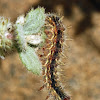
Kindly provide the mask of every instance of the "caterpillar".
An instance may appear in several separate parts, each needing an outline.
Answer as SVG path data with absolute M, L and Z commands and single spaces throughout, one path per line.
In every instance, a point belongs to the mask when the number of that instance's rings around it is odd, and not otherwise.
M 46 36 L 46 38 L 44 46 L 38 49 L 37 53 L 38 53 L 41 63 L 42 61 L 43 69 L 44 84 L 40 89 L 40 90 L 45 87 L 50 91 L 50 93 L 54 98 L 54 100 L 70 100 L 70 96 L 66 95 L 63 90 L 62 88 L 57 81 L 57 74 L 56 76 L 57 71 L 56 69 L 58 65 L 57 62 L 59 60 L 60 54 L 62 51 L 62 47 L 63 47 L 62 45 L 64 41 L 64 31 L 65 29 L 59 16 L 57 16 L 54 14 L 47 14 L 45 22 L 45 31 L 44 29 Z M 49 97 L 49 95 L 48 95 L 46 99 L 50 98 Z

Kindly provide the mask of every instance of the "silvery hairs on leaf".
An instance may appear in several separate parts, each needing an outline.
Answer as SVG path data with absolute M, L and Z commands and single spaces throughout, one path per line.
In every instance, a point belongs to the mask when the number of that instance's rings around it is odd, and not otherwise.
M 40 8 L 40 7 L 34 10 L 32 8 L 26 16 L 25 18 L 24 15 L 21 16 L 17 18 L 17 20 L 14 26 L 15 26 L 16 38 L 19 48 L 18 46 L 19 49 L 18 49 L 20 57 L 22 61 L 28 70 L 29 70 L 36 74 L 40 74 L 42 70 L 42 66 L 40 61 L 39 60 L 38 56 L 36 54 L 34 49 L 40 44 L 41 44 L 42 41 L 44 41 L 44 39 L 42 35 L 44 32 L 42 31 L 44 31 L 42 27 L 44 26 L 45 22 L 45 12 L 44 8 Z M 29 44 L 35 45 L 33 46 L 35 47 L 30 47 L 30 45 Z
M 23 25 L 19 23 L 17 23 L 16 22 L 15 27 L 16 31 L 15 29 L 16 34 L 16 38 L 18 46 L 18 48 L 21 50 L 19 51 L 24 51 L 27 45 L 25 38 L 24 32 L 23 29 Z
M 31 11 L 26 15 L 25 20 L 24 28 L 25 34 L 29 34 L 38 33 L 43 25 L 44 25 L 45 21 L 45 17 L 46 17 L 45 13 L 45 9 L 44 8 L 40 8 L 40 7 L 36 9 L 34 10 L 35 9 L 31 9 Z
M 25 52 L 20 52 L 19 54 L 21 59 L 23 63 L 29 71 L 33 72 L 35 74 L 39 74 L 37 75 L 41 74 L 42 68 L 42 64 L 40 62 L 38 57 L 35 52 L 34 48 L 32 48 L 28 46 L 27 45 L 26 50 Z

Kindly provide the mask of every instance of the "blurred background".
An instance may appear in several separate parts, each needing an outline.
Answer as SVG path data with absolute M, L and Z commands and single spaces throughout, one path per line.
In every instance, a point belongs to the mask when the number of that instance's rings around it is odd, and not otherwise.
M 62 59 L 65 64 L 65 66 L 60 66 L 63 70 L 62 75 L 63 78 L 60 80 L 64 86 L 64 90 L 68 92 L 71 96 L 73 100 L 100 100 L 100 0 L 0 0 L 0 16 L 10 17 L 12 22 L 15 22 L 17 18 L 19 15 L 27 13 L 32 7 L 36 8 L 39 6 L 41 6 L 45 8 L 47 13 L 48 12 L 55 13 L 59 15 L 64 16 L 63 22 L 66 29 L 65 36 L 69 39 L 71 38 L 72 40 L 66 40 L 65 45 L 66 43 L 66 46 L 64 50 L 64 55 L 66 55 L 68 59 L 62 58 Z M 6 60 L 0 60 L 0 100 L 45 100 L 46 97 L 48 93 L 49 92 L 45 89 L 41 90 L 43 91 L 38 91 L 38 89 L 42 86 L 43 82 L 42 80 L 42 76 L 38 76 L 31 73 L 27 71 L 25 67 L 22 64 L 17 53 L 13 52 L 4 59 Z

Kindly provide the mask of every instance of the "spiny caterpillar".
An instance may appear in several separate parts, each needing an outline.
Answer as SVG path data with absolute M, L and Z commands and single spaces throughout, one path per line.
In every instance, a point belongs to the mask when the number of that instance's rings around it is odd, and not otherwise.
M 64 39 L 63 40 L 64 30 L 65 30 L 62 23 L 60 19 L 61 18 L 53 14 L 47 14 L 46 19 L 45 26 L 45 30 L 44 30 L 47 37 L 45 41 L 45 42 L 44 46 L 37 51 L 38 54 L 42 63 L 43 68 L 44 84 L 40 89 L 44 88 L 45 87 L 47 88 L 52 96 L 54 96 L 54 100 L 70 100 L 70 97 L 64 93 L 62 88 L 57 81 L 57 77 L 56 73 L 57 73 L 56 67 L 58 66 L 57 61 L 59 60 L 59 56 L 62 51 L 62 46 Z M 48 95 L 46 99 L 48 99 L 49 96 Z
M 60 17 L 55 15 L 56 14 L 45 14 L 45 9 L 40 7 L 39 6 L 36 10 L 32 9 L 25 15 L 27 16 L 21 15 L 23 16 L 18 17 L 16 22 L 13 26 L 8 19 L 4 19 L 3 17 L 0 17 L 0 57 L 3 58 L 5 51 L 6 51 L 10 48 L 11 49 L 13 43 L 16 48 L 19 54 L 21 60 L 28 70 L 36 74 L 40 75 L 42 70 L 44 79 L 44 84 L 41 88 L 45 87 L 49 90 L 50 94 L 54 97 L 54 100 L 70 100 L 70 97 L 66 94 L 64 92 L 57 80 L 57 68 L 58 64 L 57 64 L 60 57 L 60 52 L 61 54 L 64 40 L 64 28 Z M 48 99 L 50 95 L 45 98 Z M 13 33 L 13 34 L 10 33 L 14 32 Z

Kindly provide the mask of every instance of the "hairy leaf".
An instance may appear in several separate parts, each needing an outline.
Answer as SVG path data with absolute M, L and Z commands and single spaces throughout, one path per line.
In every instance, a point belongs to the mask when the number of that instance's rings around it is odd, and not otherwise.
M 24 30 L 25 34 L 34 34 L 40 31 L 41 27 L 44 25 L 45 21 L 45 12 L 44 8 L 40 8 L 40 7 L 36 9 L 34 10 L 35 9 L 31 9 L 31 11 L 27 14 L 25 19 Z
M 40 72 L 41 74 L 42 68 L 41 62 L 40 62 L 38 57 L 35 52 L 34 48 L 32 48 L 28 46 L 27 45 L 26 51 L 22 52 L 19 53 L 21 59 L 24 64 L 28 70 L 34 73 L 34 74 L 38 74 L 39 76 Z

